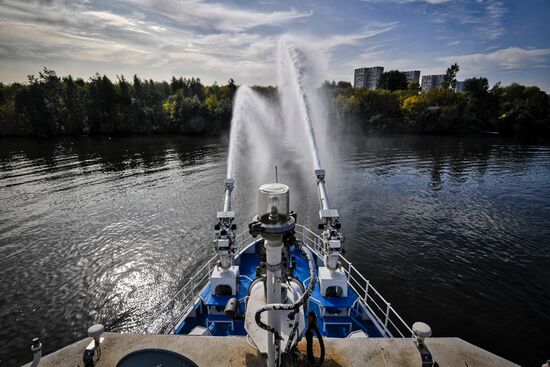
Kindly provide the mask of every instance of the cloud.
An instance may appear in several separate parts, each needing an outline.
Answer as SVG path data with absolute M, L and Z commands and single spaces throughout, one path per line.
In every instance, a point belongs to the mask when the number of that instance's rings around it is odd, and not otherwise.
M 296 1 L 295 8 L 282 6 L 280 2 L 268 0 L 261 3 L 232 2 L 230 6 L 221 0 L 124 0 L 120 2 L 79 0 L 42 0 L 32 1 L 0 0 L 0 56 L 5 66 L 0 72 L 0 77 L 7 81 L 24 80 L 25 75 L 46 66 L 56 69 L 61 74 L 71 71 L 85 77 L 94 73 L 127 74 L 139 73 L 167 79 L 174 75 L 199 76 L 207 82 L 225 80 L 233 76 L 239 83 L 272 83 L 276 78 L 276 44 L 280 35 L 289 33 L 315 34 L 307 40 L 310 47 L 320 52 L 331 68 L 326 70 L 327 78 L 336 75 L 351 77 L 356 66 L 382 64 L 388 69 L 421 69 L 423 73 L 439 73 L 453 61 L 461 64 L 461 73 L 470 70 L 490 74 L 493 70 L 521 70 L 549 65 L 548 50 L 524 48 L 490 49 L 498 43 L 492 41 L 505 33 L 506 3 L 498 0 L 367 0 L 386 10 L 384 4 L 409 4 L 405 6 L 397 6 L 382 19 L 370 16 L 364 4 L 353 10 L 357 16 L 351 17 L 337 6 L 318 5 L 315 1 L 306 3 L 308 8 Z M 462 55 L 448 56 L 451 49 L 461 50 Z M 425 30 L 434 37 L 419 37 Z M 19 68 L 15 77 L 13 65 L 26 65 Z M 393 12 L 405 9 L 407 13 L 402 16 Z M 419 32 L 409 27 L 413 21 Z
M 345 34 L 341 34 L 329 35 L 320 39 L 316 42 L 317 46 L 324 50 L 329 50 L 336 47 L 341 46 L 348 45 L 355 45 L 364 40 L 387 32 L 395 28 L 398 24 L 397 22 L 393 22 L 377 26 L 373 28 L 365 28 L 358 32 Z
M 32 61 L 54 67 L 58 60 L 100 63 L 111 70 L 135 70 L 137 66 L 144 68 L 161 69 L 167 73 L 200 75 L 208 78 L 233 77 L 246 81 L 263 82 L 274 78 L 276 66 L 274 62 L 278 35 L 276 29 L 266 33 L 264 29 L 255 29 L 260 25 L 271 26 L 310 14 L 296 11 L 268 13 L 251 10 L 240 10 L 214 4 L 213 11 L 206 13 L 201 1 L 178 2 L 169 19 L 165 19 L 160 5 L 138 0 L 130 0 L 136 7 L 127 7 L 123 14 L 111 9 L 98 9 L 94 3 L 66 3 L 53 1 L 46 4 L 22 3 L 8 0 L 0 4 L 0 54 L 11 60 Z M 311 39 L 311 46 L 330 56 L 336 47 L 356 45 L 367 39 L 392 30 L 397 23 L 383 23 L 375 26 L 348 33 L 335 33 Z M 210 22 L 216 23 L 215 28 L 204 32 L 200 27 L 207 27 Z M 182 18 L 182 4 L 195 6 L 186 8 Z M 96 71 L 101 71 L 104 67 L 96 66 Z M 221 20 L 222 14 L 229 15 Z
M 106 25 L 109 25 L 119 27 L 127 28 L 131 27 L 135 27 L 135 22 L 131 21 L 129 18 L 114 14 L 109 12 L 103 11 L 86 11 L 81 14 L 86 16 L 90 16 L 98 18 L 104 21 Z
M 507 70 L 511 70 L 542 67 L 546 67 L 550 66 L 550 49 L 534 49 L 514 47 L 510 47 L 487 53 L 479 53 L 464 55 L 450 56 L 442 57 L 438 59 L 448 64 L 457 62 L 465 72 L 476 73 L 489 71 L 493 71 L 497 68 Z
M 200 0 L 169 0 L 165 1 L 143 0 L 127 0 L 126 2 L 135 6 L 146 12 L 154 12 L 177 22 L 188 27 L 191 26 L 203 29 L 233 32 L 239 32 L 262 26 L 277 26 L 289 22 L 298 20 L 312 15 L 312 11 L 299 11 L 292 8 L 287 11 L 264 12 L 233 7 L 220 3 L 206 3 Z
M 477 31 L 487 39 L 495 39 L 502 36 L 506 31 L 503 21 L 503 17 L 507 10 L 506 7 L 502 1 L 490 0 L 477 0 L 477 1 L 481 7 L 481 11 L 477 11 L 477 7 L 466 8 L 458 13 L 464 15 L 459 20 L 461 24 L 474 25 Z
M 385 71 L 396 70 L 406 71 L 407 70 L 419 70 L 420 66 L 417 62 L 410 59 L 400 58 L 401 57 L 387 58 L 383 56 L 385 55 L 378 52 L 367 52 L 357 56 L 359 57 L 350 64 L 350 69 L 367 66 L 367 67 L 376 66 L 384 66 Z
M 505 34 L 506 30 L 503 18 L 507 11 L 507 8 L 504 2 L 500 0 L 390 0 L 362 0 L 367 2 L 383 5 L 390 3 L 404 5 L 402 4 L 418 5 L 418 9 L 419 15 L 415 15 L 415 21 L 418 21 L 418 17 L 425 17 L 427 21 L 440 25 L 447 25 L 440 28 L 441 31 L 464 32 L 475 38 L 480 38 L 484 40 L 493 40 L 500 37 Z M 462 25 L 461 29 L 457 29 L 452 25 Z
M 47 25 L 20 24 L 13 22 L 0 21 L 0 33 L 3 37 L 2 44 L 8 51 L 3 57 L 10 58 L 46 60 L 61 59 L 102 62 L 116 62 L 126 64 L 135 65 L 152 60 L 153 54 L 148 50 L 128 44 L 115 42 L 85 35 L 79 35 L 66 32 L 56 27 Z
M 362 0 L 366 2 L 377 3 L 396 3 L 400 4 L 411 3 L 418 3 L 439 4 L 446 3 L 452 0 Z

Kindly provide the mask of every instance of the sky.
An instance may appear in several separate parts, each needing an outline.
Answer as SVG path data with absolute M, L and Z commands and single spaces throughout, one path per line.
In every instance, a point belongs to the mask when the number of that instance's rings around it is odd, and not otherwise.
M 550 92 L 550 0 L 365 0 L 318 1 L 274 0 L 252 1 L 190 0 L 74 0 L 44 0 L 40 1 L 0 0 L 0 82 L 24 82 L 29 74 L 37 74 L 44 67 L 55 70 L 60 77 L 69 74 L 87 79 L 97 72 L 113 78 L 121 74 L 129 78 L 135 75 L 156 80 L 169 80 L 172 76 L 199 77 L 206 83 L 225 84 L 230 77 L 239 84 L 258 85 L 277 84 L 276 53 L 277 40 L 281 35 L 288 34 L 305 38 L 310 46 L 318 49 L 325 58 L 324 79 L 353 81 L 354 68 L 369 66 L 384 66 L 386 70 L 420 70 L 422 75 L 441 74 L 455 61 L 460 65 L 459 80 L 482 76 L 487 77 L 491 83 L 536 85 Z

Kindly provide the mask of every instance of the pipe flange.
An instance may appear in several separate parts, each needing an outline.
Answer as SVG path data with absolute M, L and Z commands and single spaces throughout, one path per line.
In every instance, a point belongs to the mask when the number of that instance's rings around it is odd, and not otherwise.
M 266 269 L 267 269 L 273 272 L 280 270 L 281 270 L 281 263 L 282 265 L 281 261 L 280 263 L 272 265 L 266 263 Z
M 287 221 L 283 223 L 271 224 L 262 223 L 259 219 L 257 215 L 253 221 L 253 222 L 249 224 L 249 230 L 250 234 L 254 236 L 261 235 L 281 235 L 289 232 L 294 230 L 295 226 L 295 219 L 293 216 L 289 216 Z

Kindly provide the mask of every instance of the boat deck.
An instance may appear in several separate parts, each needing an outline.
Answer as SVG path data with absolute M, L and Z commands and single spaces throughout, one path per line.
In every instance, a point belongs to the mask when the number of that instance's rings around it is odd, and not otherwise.
M 209 283 L 201 293 L 202 303 L 195 306 L 194 316 L 189 316 L 177 327 L 176 334 L 188 335 L 196 326 L 207 327 L 213 336 L 242 336 L 246 335 L 243 321 L 232 319 L 224 315 L 208 315 L 205 306 L 216 306 L 223 310 L 227 302 L 232 296 L 212 296 Z M 318 317 L 318 327 L 324 337 L 344 338 L 354 331 L 361 330 L 371 337 L 382 337 L 381 332 L 372 321 L 366 320 L 352 308 L 350 316 Z M 256 278 L 256 268 L 258 264 L 258 256 L 254 250 L 254 253 L 245 252 L 239 256 L 238 261 L 240 271 L 238 293 L 236 297 L 239 301 L 239 312 L 244 315 L 245 309 L 244 303 L 250 285 Z M 358 299 L 358 295 L 350 287 L 347 297 L 322 297 L 318 282 L 308 302 L 308 311 L 314 311 L 319 316 L 321 315 L 320 306 L 337 309 L 344 307 L 351 308 Z M 294 273 L 295 277 L 301 280 L 305 288 L 309 282 L 309 269 L 307 260 L 299 255 L 297 250 L 293 248 L 291 254 L 296 262 Z M 315 256 L 316 266 L 322 265 L 321 260 Z M 256 248 L 262 244 L 255 244 Z
M 104 333 L 105 339 L 101 345 L 102 355 L 95 367 L 115 367 L 119 360 L 130 352 L 145 348 L 161 348 L 185 355 L 201 367 L 222 366 L 253 366 L 264 367 L 266 363 L 265 357 L 260 354 L 247 343 L 245 337 L 222 337 L 145 334 L 126 334 Z M 348 339 L 325 338 L 326 354 L 324 366 L 331 366 L 410 367 L 422 366 L 420 355 L 412 339 L 396 338 L 378 338 Z M 453 367 L 475 366 L 496 367 L 518 366 L 517 365 L 458 338 L 428 338 L 425 343 L 440 366 Z M 81 366 L 83 351 L 92 339 L 86 338 L 42 358 L 40 367 Z M 305 355 L 305 343 L 303 340 L 297 348 Z M 33 357 L 29 351 L 29 360 Z

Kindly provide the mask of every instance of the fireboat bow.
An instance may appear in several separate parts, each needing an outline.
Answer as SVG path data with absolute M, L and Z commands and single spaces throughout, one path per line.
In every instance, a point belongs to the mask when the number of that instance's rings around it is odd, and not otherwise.
M 263 184 L 258 190 L 258 214 L 249 225 L 248 231 L 236 235 L 232 197 L 235 181 L 229 177 L 224 184 L 224 202 L 222 211 L 217 212 L 217 222 L 215 226 L 215 254 L 167 304 L 149 323 L 148 330 L 182 335 L 245 336 L 251 345 L 261 353 L 267 354 L 267 366 L 279 366 L 293 356 L 298 342 L 305 336 L 310 346 L 314 333 L 321 346 L 321 360 L 324 353 L 323 338 L 343 338 L 394 337 L 411 338 L 416 335 L 413 331 L 365 277 L 361 275 L 343 255 L 343 239 L 338 211 L 330 208 L 325 186 L 325 171 L 319 168 L 315 173 L 320 201 L 319 224 L 320 235 L 297 223 L 297 215 L 289 209 L 290 187 L 280 183 Z M 309 349 L 308 359 L 313 361 L 314 357 Z M 177 304 L 182 313 L 176 314 Z M 418 325 L 420 330 L 426 324 Z

